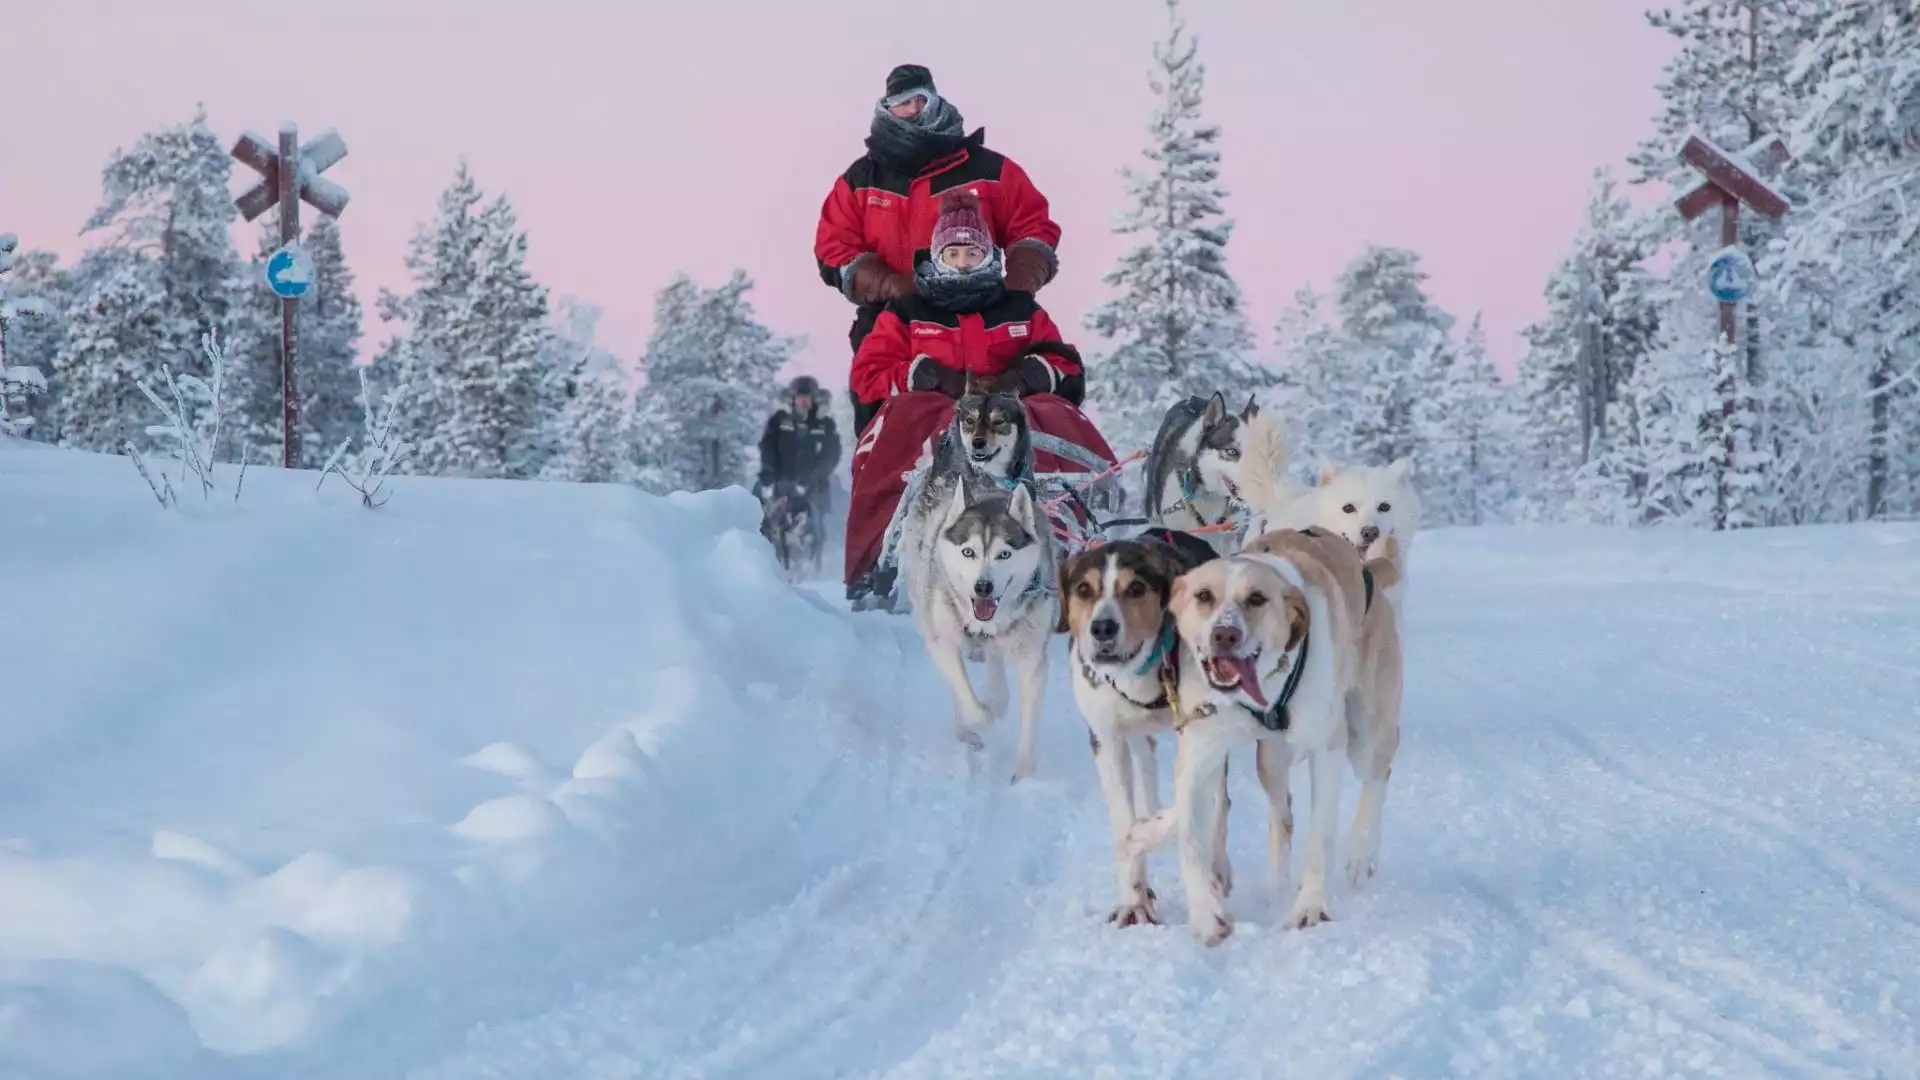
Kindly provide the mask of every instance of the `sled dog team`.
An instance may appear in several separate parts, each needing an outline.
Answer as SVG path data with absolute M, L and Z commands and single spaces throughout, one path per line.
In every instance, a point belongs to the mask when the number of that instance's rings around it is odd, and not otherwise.
M 1305 866 L 1286 924 L 1301 929 L 1326 920 L 1344 755 L 1362 785 L 1358 808 L 1346 836 L 1346 876 L 1355 888 L 1369 881 L 1377 866 L 1383 804 L 1399 739 L 1402 669 L 1399 611 L 1419 509 L 1406 458 L 1380 468 L 1320 466 L 1317 484 L 1301 489 L 1289 481 L 1283 425 L 1252 402 L 1235 414 L 1220 394 L 1181 402 L 1168 411 L 1145 461 L 1146 510 L 1154 525 L 1138 535 L 1066 555 L 1033 488 L 1033 441 L 1022 399 L 970 381 L 947 429 L 904 496 L 898 563 L 906 597 L 935 664 L 951 688 L 957 736 L 971 747 L 1011 703 L 1005 667 L 1014 667 L 1021 718 L 1014 781 L 1033 775 L 1050 636 L 1065 633 L 1074 697 L 1084 720 L 1112 825 L 1118 899 L 1108 920 L 1122 926 L 1158 922 L 1145 856 L 1174 843 L 1194 934 L 1211 946 L 1233 930 L 1223 901 L 1234 884 L 1225 844 L 1228 755 L 1251 747 L 1269 805 L 1268 882 L 1277 897 L 1287 888 L 1295 827 L 1288 772 L 1303 759 L 1310 775 Z M 1178 739 L 1171 806 L 1159 803 L 1156 735 Z M 965 664 L 986 662 L 986 694 L 976 693 Z M 1246 530 L 1223 531 L 1237 508 L 1246 518 Z

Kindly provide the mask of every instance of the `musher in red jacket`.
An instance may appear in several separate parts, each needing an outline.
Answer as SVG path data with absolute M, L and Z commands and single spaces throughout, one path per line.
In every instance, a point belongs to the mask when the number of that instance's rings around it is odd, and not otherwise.
M 984 199 L 963 190 L 945 193 L 928 248 L 918 253 L 912 295 L 889 301 L 858 348 L 850 377 L 855 395 L 879 406 L 854 451 L 845 562 L 848 597 L 858 609 L 890 604 L 893 568 L 877 568 L 887 527 L 923 447 L 949 425 L 969 375 L 1021 396 L 1032 430 L 1065 439 L 1112 461 L 1113 452 L 1077 406 L 1084 394 L 1084 377 L 1077 349 L 1063 341 L 1055 324 L 1029 292 L 1014 290 L 1004 276 L 1005 259 L 984 216 Z M 1085 471 L 1084 464 L 1038 452 L 1035 465 L 1042 472 Z
M 887 302 L 913 295 L 915 253 L 931 233 L 942 192 L 961 187 L 979 197 L 986 225 L 1004 245 L 1005 288 L 1033 295 L 1055 276 L 1060 228 L 1051 218 L 1047 201 L 1018 164 L 983 145 L 984 129 L 966 135 L 960 111 L 938 93 L 927 67 L 902 64 L 891 71 L 873 116 L 866 152 L 836 180 L 822 207 L 814 251 L 822 279 L 858 306 L 849 339 L 856 351 Z M 863 431 L 881 401 L 854 390 L 855 433 Z

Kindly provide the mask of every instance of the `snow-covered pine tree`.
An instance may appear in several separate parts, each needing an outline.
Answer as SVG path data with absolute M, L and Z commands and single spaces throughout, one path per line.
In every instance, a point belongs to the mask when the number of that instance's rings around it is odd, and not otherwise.
M 634 436 L 638 483 L 652 491 L 707 490 L 746 482 L 756 468 L 752 453 L 761 430 L 779 395 L 777 373 L 786 365 L 800 341 L 777 336 L 757 320 L 746 294 L 754 285 L 744 270 L 736 270 L 728 282 L 709 291 L 682 274 L 656 295 L 654 325 L 643 362 L 645 381 L 635 399 Z
M 554 438 L 555 424 L 568 395 L 571 373 L 557 368 L 558 352 L 551 343 L 547 289 L 534 281 L 526 266 L 527 238 L 505 196 L 497 196 L 481 214 L 477 273 L 469 341 L 477 350 L 467 355 L 467 392 L 460 396 L 454 423 L 474 432 L 472 474 L 527 479 L 538 477 L 559 449 Z
M 179 372 L 204 374 L 200 337 L 212 328 L 225 336 L 244 292 L 229 230 L 237 213 L 227 189 L 232 163 L 201 109 L 187 122 L 142 136 L 130 150 L 116 152 L 103 172 L 103 202 L 86 224 L 86 232 L 103 234 L 103 243 L 85 254 L 73 273 L 74 289 L 66 313 L 67 335 L 55 360 L 61 442 L 78 448 L 117 452 L 129 441 L 149 446 L 147 406 L 136 385 L 165 362 Z
M 1271 375 L 1252 361 L 1253 338 L 1242 311 L 1240 292 L 1225 263 L 1232 222 L 1224 217 L 1225 190 L 1219 185 L 1219 128 L 1201 120 L 1204 67 L 1197 58 L 1197 41 L 1189 37 L 1176 0 L 1167 0 L 1169 34 L 1153 48 L 1156 67 L 1149 83 L 1160 99 L 1150 123 L 1145 168 L 1122 170 L 1133 206 L 1116 220 L 1115 232 L 1139 239 L 1103 279 L 1117 294 L 1088 315 L 1086 327 L 1113 344 L 1089 366 L 1088 406 L 1115 447 L 1143 446 L 1150 441 L 1166 409 L 1185 397 L 1222 391 L 1235 400 L 1271 385 Z
M 1432 390 L 1438 374 L 1453 362 L 1448 335 L 1454 319 L 1431 303 L 1422 286 L 1427 277 L 1417 254 L 1406 249 L 1369 245 L 1344 268 L 1337 280 L 1337 306 L 1341 316 L 1340 383 L 1346 386 L 1348 435 L 1342 458 L 1347 463 L 1383 466 L 1400 457 L 1420 455 L 1420 440 L 1415 417 L 1415 405 Z
M 404 263 L 414 279 L 414 290 L 403 296 L 383 289 L 378 304 L 381 319 L 396 327 L 396 334 L 383 348 L 376 362 L 380 381 L 403 394 L 408 406 L 397 418 L 396 437 L 414 448 L 402 471 L 428 475 L 452 474 L 460 462 L 464 436 L 451 425 L 461 380 L 459 363 L 466 347 L 462 335 L 471 317 L 473 277 L 480 238 L 475 208 L 483 196 L 463 159 L 451 184 L 442 192 L 435 220 L 415 231 Z
M 1813 334 L 1844 340 L 1844 356 L 1820 355 L 1855 369 L 1847 377 L 1863 391 L 1861 516 L 1920 512 L 1920 434 L 1915 431 L 1920 405 L 1914 377 L 1920 374 L 1920 185 L 1920 3 L 1915 0 L 1838 0 L 1821 8 L 1821 17 L 1789 77 L 1807 101 L 1794 134 L 1806 170 L 1819 176 L 1822 198 L 1797 214 L 1785 257 L 1762 268 L 1784 273 L 1783 301 L 1797 288 L 1817 295 Z M 1807 381 L 1821 382 L 1826 371 L 1806 364 L 1801 373 Z M 1828 390 L 1834 408 L 1850 396 Z
M 547 479 L 583 482 L 622 482 L 631 479 L 634 468 L 631 425 L 630 382 L 616 357 L 595 343 L 595 331 L 602 313 L 599 307 L 567 296 L 558 302 L 552 342 L 560 354 L 553 367 L 568 372 L 572 392 L 556 419 L 558 454 L 548 462 L 542 476 Z
M 1290 438 L 1298 444 L 1291 455 L 1300 482 L 1310 482 L 1313 459 L 1320 455 L 1335 460 L 1348 460 L 1348 441 L 1354 425 L 1347 409 L 1352 400 L 1352 387 L 1343 381 L 1350 374 L 1338 325 L 1329 318 L 1324 298 L 1309 286 L 1302 286 L 1276 322 L 1276 343 L 1279 361 L 1274 370 L 1274 404 L 1286 419 Z
M 345 263 L 337 220 L 323 215 L 304 229 L 302 244 L 314 263 L 315 282 L 298 303 L 298 379 L 304 468 L 321 468 L 334 447 L 362 431 L 357 362 L 362 312 L 351 271 Z M 243 312 L 236 316 L 229 351 L 229 393 L 235 403 L 234 425 L 244 431 L 253 461 L 279 461 L 283 410 L 279 350 L 282 302 L 265 283 L 265 262 L 281 245 L 277 211 L 261 218 L 256 251 L 246 269 L 247 301 Z
M 1480 318 L 1476 315 L 1456 356 L 1433 372 L 1433 388 L 1414 406 L 1419 447 L 1418 470 L 1424 517 L 1435 524 L 1478 525 L 1505 514 L 1513 498 L 1504 385 L 1487 354 L 1487 338 Z
M 18 378 L 23 388 L 30 378 L 34 384 L 32 394 L 13 404 L 10 415 L 16 420 L 29 419 L 33 422 L 17 429 L 19 435 L 34 441 L 57 442 L 57 396 L 60 390 L 53 365 L 66 333 L 66 322 L 58 316 L 67 308 L 72 289 L 71 271 L 59 266 L 55 255 L 42 250 L 16 251 L 5 288 L 13 301 L 15 314 L 0 333 L 4 340 L 4 363 L 22 373 Z M 37 378 L 23 374 L 30 369 L 38 374 Z M 29 308 L 39 314 L 20 315 Z
M 415 233 L 406 262 L 415 280 L 414 292 L 404 297 L 382 294 L 382 319 L 405 327 L 381 353 L 382 377 L 403 390 L 407 404 L 398 436 L 414 447 L 407 469 L 429 475 L 526 478 L 539 476 L 558 448 L 552 442 L 556 418 L 567 395 L 566 373 L 555 370 L 546 289 L 532 279 L 525 265 L 527 239 L 504 195 L 479 208 L 484 197 L 463 160 L 452 183 L 442 194 L 436 221 Z
M 44 318 L 49 313 L 41 298 L 14 291 L 10 276 L 18 263 L 18 240 L 15 234 L 0 232 L 0 437 L 25 438 L 37 422 L 32 410 L 35 401 L 44 395 L 47 385 L 44 372 L 22 355 L 10 361 L 8 351 L 11 328 L 17 323 Z
M 1536 496 L 1551 503 L 1564 501 L 1574 473 L 1593 456 L 1596 442 L 1616 447 L 1637 437 L 1611 430 L 1631 412 L 1618 408 L 1619 396 L 1641 358 L 1654 347 L 1659 318 L 1650 296 L 1653 280 L 1641 264 L 1651 252 L 1650 219 L 1635 216 L 1605 169 L 1595 173 L 1585 219 L 1570 253 L 1550 279 L 1545 290 L 1547 316 L 1525 330 L 1528 346 L 1519 365 L 1519 406 L 1524 412 L 1525 445 L 1517 448 L 1532 479 L 1526 483 Z

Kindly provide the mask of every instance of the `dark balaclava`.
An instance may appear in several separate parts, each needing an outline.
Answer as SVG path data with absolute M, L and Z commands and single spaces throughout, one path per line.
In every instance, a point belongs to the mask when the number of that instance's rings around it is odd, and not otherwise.
M 929 70 L 923 66 L 909 64 L 895 67 L 887 77 L 884 95 L 876 104 L 867 145 L 871 153 L 889 165 L 909 174 L 916 174 L 932 162 L 957 150 L 965 143 L 964 120 L 958 110 L 938 93 Z M 925 104 L 920 113 L 909 121 L 894 117 L 889 109 L 915 96 L 924 97 Z

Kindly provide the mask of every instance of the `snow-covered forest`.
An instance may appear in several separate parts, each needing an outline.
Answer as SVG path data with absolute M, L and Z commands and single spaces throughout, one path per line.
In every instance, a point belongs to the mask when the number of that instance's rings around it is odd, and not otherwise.
M 1546 313 L 1528 329 L 1515 376 L 1496 370 L 1476 314 L 1444 311 L 1428 294 L 1420 254 L 1378 236 L 1321 291 L 1304 285 L 1261 340 L 1231 271 L 1232 221 L 1216 127 L 1205 120 L 1203 51 L 1171 0 L 1166 35 L 1151 48 L 1151 84 L 1158 100 L 1140 160 L 1124 170 L 1124 201 L 1114 225 L 1129 247 L 1105 277 L 1111 297 L 1085 318 L 1090 412 L 1118 449 L 1144 445 L 1165 406 L 1188 393 L 1254 394 L 1284 413 L 1301 448 L 1295 459 L 1377 464 L 1411 453 L 1430 522 L 1560 521 L 1731 527 L 1905 517 L 1920 511 L 1920 0 L 1686 0 L 1647 19 L 1678 47 L 1658 86 L 1663 102 L 1623 177 L 1599 167 L 1559 268 L 1543 286 Z M 529 238 L 505 195 L 489 195 L 463 162 L 411 241 L 408 291 L 383 294 L 365 329 L 350 264 L 352 229 L 323 217 L 305 230 L 319 281 L 302 305 L 302 454 L 315 467 L 360 425 L 356 363 L 368 364 L 376 395 L 398 394 L 407 471 L 434 475 L 632 482 L 653 490 L 713 488 L 750 479 L 752 442 L 801 343 L 756 320 L 746 273 L 709 286 L 682 277 L 659 288 L 646 353 L 625 363 L 595 342 L 596 307 L 550 294 L 526 268 Z M 192 373 L 208 328 L 228 343 L 231 459 L 278 460 L 277 306 L 260 273 L 279 226 L 266 214 L 254 253 L 236 251 L 228 138 L 202 112 L 110 155 L 84 255 L 67 267 L 25 238 L 0 286 L 4 337 L 0 432 L 104 452 L 151 444 L 138 383 L 167 364 Z M 1677 149 L 1691 132 L 1736 151 L 1778 134 L 1793 156 L 1767 179 L 1794 204 L 1779 223 L 1745 213 L 1741 232 L 1761 283 L 1742 309 L 1738 346 L 1721 344 L 1704 266 L 1720 247 L 1717 213 L 1684 223 L 1673 201 L 1698 179 Z

